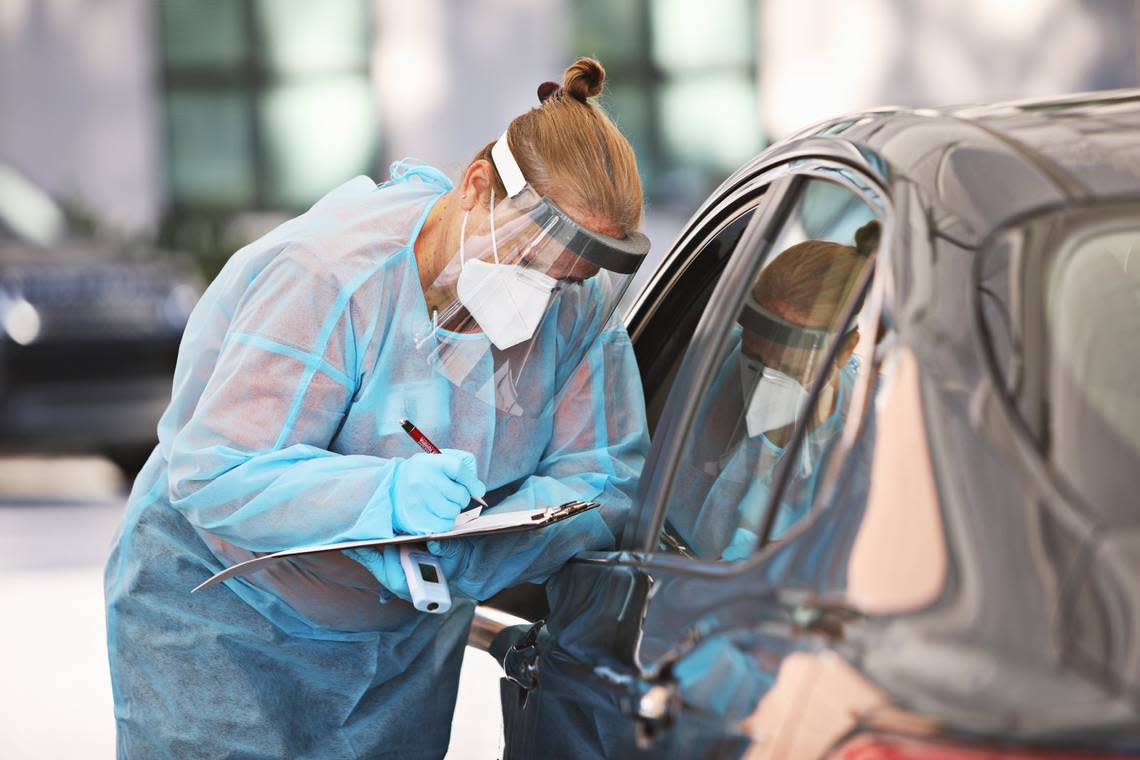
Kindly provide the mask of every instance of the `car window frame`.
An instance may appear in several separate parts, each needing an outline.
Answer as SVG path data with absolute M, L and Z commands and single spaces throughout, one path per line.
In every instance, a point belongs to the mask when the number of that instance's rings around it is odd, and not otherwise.
M 769 188 L 775 180 L 786 172 L 769 170 L 756 174 L 720 200 L 701 208 L 686 225 L 671 250 L 662 261 L 657 270 L 631 305 L 626 315 L 627 330 L 634 343 L 638 340 L 666 294 L 678 285 L 705 246 L 743 213 L 760 205 L 769 194 Z
M 653 277 L 638 296 L 626 315 L 627 330 L 639 356 L 646 350 L 639 344 L 645 340 L 652 318 L 677 288 L 684 287 L 701 253 L 722 234 L 746 215 L 755 213 L 766 200 L 773 181 L 773 172 L 767 171 L 755 175 L 739 185 L 728 195 L 708 204 L 695 214 Z M 680 365 L 691 342 L 692 337 L 679 356 L 668 393 L 675 381 Z M 661 389 L 654 386 L 652 399 L 646 392 L 647 406 L 651 406 Z M 651 421 L 650 428 L 656 435 L 656 427 L 662 415 Z M 642 383 L 648 392 L 650 384 L 643 374 Z M 718 281 L 724 274 L 723 269 L 717 276 Z
M 887 185 L 864 167 L 851 164 L 835 156 L 797 157 L 768 171 L 772 183 L 765 194 L 769 204 L 752 219 L 710 299 L 710 307 L 703 315 L 682 363 L 691 365 L 680 372 L 658 427 L 659 431 L 639 487 L 636 511 L 630 515 L 622 546 L 643 556 L 643 562 L 699 575 L 731 576 L 747 572 L 767 556 L 765 536 L 747 559 L 733 563 L 661 553 L 656 548 L 668 507 L 668 498 L 685 442 L 717 356 L 749 282 L 762 263 L 773 238 L 786 221 L 805 183 L 815 178 L 838 183 L 856 194 L 877 212 L 883 231 L 875 264 L 864 271 L 858 286 L 869 304 L 859 324 L 874 335 L 880 322 L 891 270 L 888 257 L 895 226 L 895 209 Z M 861 376 L 854 390 L 850 431 L 845 431 L 843 452 L 854 442 L 866 419 L 872 371 Z M 824 488 L 834 487 L 835 471 L 843 457 L 835 457 L 823 481 Z M 843 315 L 844 324 L 852 320 L 859 299 L 853 299 Z M 779 485 L 772 493 L 777 500 L 786 480 L 786 466 L 778 472 Z M 808 403 L 815 404 L 822 387 L 821 381 L 813 385 Z M 774 516 L 770 502 L 764 532 L 769 534 Z M 795 430 L 793 441 L 801 440 L 803 431 Z M 696 346 L 703 333 L 706 345 Z M 667 426 L 666 418 L 679 418 Z M 706 340 L 709 334 L 717 336 L 716 340 Z M 838 343 L 830 350 L 839 351 Z
M 650 453 L 642 473 L 635 502 L 636 508 L 629 516 L 622 538 L 622 548 L 651 552 L 663 522 L 666 499 L 674 478 L 680 448 L 691 426 L 693 414 L 705 387 L 714 370 L 715 353 L 700 345 L 706 341 L 711 327 L 724 324 L 736 313 L 729 314 L 725 304 L 736 302 L 745 285 L 736 286 L 750 267 L 747 256 L 740 256 L 738 251 L 763 247 L 776 219 L 783 218 L 790 188 L 795 186 L 788 164 L 783 164 L 767 174 L 769 180 L 760 205 L 745 229 L 710 298 L 710 305 L 702 314 L 681 363 L 656 429 Z M 714 343 L 720 344 L 728 338 L 722 332 Z

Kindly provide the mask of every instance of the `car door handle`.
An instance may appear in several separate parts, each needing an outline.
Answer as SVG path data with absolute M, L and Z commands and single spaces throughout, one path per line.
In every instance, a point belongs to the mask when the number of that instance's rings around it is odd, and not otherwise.
M 506 677 L 528 692 L 538 686 L 538 638 L 546 621 L 538 621 L 525 630 L 520 625 L 504 632 L 497 640 L 491 652 L 501 663 Z
M 668 730 L 679 707 L 679 700 L 676 684 L 670 682 L 653 684 L 643 693 L 638 701 L 633 721 L 636 745 L 643 750 L 650 749 L 659 735 Z
M 860 617 L 860 613 L 852 607 L 839 603 L 813 602 L 800 602 L 787 606 L 789 618 L 793 625 L 803 630 L 823 635 L 833 639 L 843 639 L 845 635 L 845 625 Z

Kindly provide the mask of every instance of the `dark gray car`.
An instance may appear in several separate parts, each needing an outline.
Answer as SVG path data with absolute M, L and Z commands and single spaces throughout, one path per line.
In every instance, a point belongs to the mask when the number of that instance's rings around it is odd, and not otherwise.
M 200 279 L 187 262 L 165 252 L 76 233 L 61 208 L 40 189 L 8 167 L 0 164 L 0 450 L 22 453 L 94 452 L 108 455 L 132 477 L 156 443 L 156 424 L 169 400 L 177 349 L 189 314 L 201 291 Z
M 484 607 L 471 638 L 500 658 L 507 757 L 997 757 L 1140 756 L 1140 205 L 1140 91 L 942 111 L 880 111 L 834 120 L 773 146 L 726 181 L 694 216 L 627 317 L 644 381 L 653 435 L 653 449 L 618 550 L 578 556 L 547 584 L 548 609 L 519 593 L 491 603 L 529 620 L 507 629 Z M 855 261 L 821 322 L 763 294 L 784 255 L 814 248 L 804 261 Z M 766 376 L 799 377 L 785 411 L 747 397 L 749 385 Z M 783 287 L 822 281 L 818 266 Z M 796 373 L 793 354 L 815 369 Z

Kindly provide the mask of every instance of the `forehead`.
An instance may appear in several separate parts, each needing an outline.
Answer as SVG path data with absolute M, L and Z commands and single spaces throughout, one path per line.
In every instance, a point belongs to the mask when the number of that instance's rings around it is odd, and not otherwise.
M 564 205 L 555 200 L 558 205 L 576 222 L 584 228 L 592 232 L 616 238 L 622 238 L 625 234 L 624 228 L 607 217 L 574 205 Z

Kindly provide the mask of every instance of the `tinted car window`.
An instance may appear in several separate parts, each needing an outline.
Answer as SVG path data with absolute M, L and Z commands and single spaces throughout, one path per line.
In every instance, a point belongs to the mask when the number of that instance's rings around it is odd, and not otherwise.
M 1049 457 L 1057 472 L 1099 513 L 1115 521 L 1137 517 L 1136 474 L 1140 469 L 1140 330 L 1140 227 L 1086 231 L 1060 250 L 1045 281 L 1045 309 L 1048 338 L 1047 394 L 1048 398 Z
M 1140 533 L 1137 529 L 1136 473 L 1140 470 L 1140 386 L 1135 379 L 1140 362 L 1140 232 L 1134 204 L 1106 205 L 1063 210 L 1025 221 L 1003 233 L 982 261 L 980 285 L 992 290 L 994 309 L 981 309 L 986 338 L 1012 407 L 1047 466 L 1052 485 L 1039 487 L 1042 495 L 1028 535 L 1040 543 L 1053 575 L 1046 576 L 1056 589 L 1056 631 L 1047 643 L 1050 652 L 1059 645 L 1066 658 L 1108 683 L 1121 684 L 1135 678 L 1139 650 L 1135 635 L 1137 574 L 1140 569 Z M 1022 635 L 1021 646 L 1041 629 L 1037 625 Z
M 805 182 L 751 283 L 717 360 L 718 367 L 698 407 L 697 416 L 683 450 L 675 485 L 669 498 L 662 544 L 666 548 L 705 559 L 743 559 L 756 547 L 785 452 L 796 460 L 788 467 L 789 480 L 775 517 L 774 535 L 779 536 L 800 520 L 810 507 L 829 457 L 841 433 L 860 366 L 853 353 L 863 336 L 841 317 L 858 295 L 857 284 L 875 254 L 880 227 L 873 210 L 854 191 L 819 178 Z M 809 389 L 823 377 L 818 403 L 809 406 Z M 806 431 L 798 450 L 790 446 L 794 430 Z M 828 360 L 836 341 L 841 343 L 835 358 Z
M 1140 464 L 1140 383 L 1136 382 L 1140 359 L 1140 228 L 1092 232 L 1068 243 L 1058 255 L 1044 281 L 1047 340 L 1046 392 L 1047 450 L 1052 467 L 1104 527 L 1088 570 L 1073 574 L 1071 604 L 1067 618 L 1067 640 L 1077 660 L 1097 673 L 1127 673 L 1135 657 L 1135 636 L 1122 621 L 1138 619 L 1134 600 L 1140 549 L 1135 527 L 1138 513 L 1136 485 Z M 1071 557 L 1080 551 L 1077 536 L 1065 536 L 1055 529 L 1044 534 L 1059 556 Z
M 666 288 L 665 294 L 657 297 L 658 302 L 646 328 L 636 342 L 635 349 L 644 387 L 650 431 L 654 430 L 684 354 L 711 294 L 755 210 L 755 200 L 750 205 L 736 211 L 720 229 L 710 233 L 687 260 L 683 270 Z

